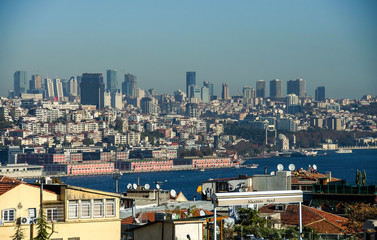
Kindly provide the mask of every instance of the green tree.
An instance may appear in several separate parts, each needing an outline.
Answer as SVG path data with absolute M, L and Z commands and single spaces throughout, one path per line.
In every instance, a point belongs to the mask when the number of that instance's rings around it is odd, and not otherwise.
M 24 239 L 25 235 L 24 237 L 24 229 L 21 228 L 21 223 L 20 219 L 18 219 L 15 229 L 16 231 L 14 235 L 12 236 L 12 240 L 20 240 Z
M 52 228 L 47 225 L 47 221 L 46 216 L 44 212 L 42 205 L 40 208 L 39 218 L 37 220 L 37 224 L 36 222 L 38 234 L 37 235 L 34 239 L 35 240 L 47 240 L 51 239 L 49 237 L 48 229 L 49 230 Z
M 86 138 L 83 140 L 83 144 L 87 146 L 94 143 L 94 141 L 90 138 Z

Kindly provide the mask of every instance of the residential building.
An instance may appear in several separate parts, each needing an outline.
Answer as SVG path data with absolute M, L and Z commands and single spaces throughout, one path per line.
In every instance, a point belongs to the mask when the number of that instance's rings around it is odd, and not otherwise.
M 289 80 L 287 83 L 287 94 L 294 94 L 298 96 L 300 98 L 302 98 L 306 96 L 306 85 L 305 80 L 301 79 L 298 79 L 294 80 Z
M 120 91 L 121 90 L 116 90 L 111 92 L 111 107 L 116 109 L 121 110 L 123 108 L 122 101 L 122 95 Z
M 315 101 L 325 102 L 326 101 L 325 86 L 319 86 L 315 91 Z
M 266 85 L 264 80 L 258 80 L 256 83 L 256 97 L 259 98 L 264 98 L 265 96 L 265 91 Z
M 40 184 L 33 185 L 11 178 L 0 176 L 0 208 L 2 215 L 0 230 L 0 239 L 10 239 L 14 234 L 17 221 L 21 221 L 25 239 L 30 239 L 36 237 L 37 233 L 37 226 L 34 221 L 40 217 L 40 212 L 41 200 L 47 222 L 47 225 L 52 228 L 47 230 L 50 239 L 78 239 L 82 240 L 101 239 L 107 239 L 120 240 L 120 229 L 121 225 L 119 216 L 120 198 L 119 194 L 112 193 L 61 184 L 51 184 L 50 180 L 46 180 L 47 184 L 43 184 L 43 192 L 40 188 Z
M 227 84 L 223 83 L 222 86 L 222 98 L 223 100 L 227 100 L 230 99 L 229 90 L 229 86 Z
M 54 79 L 54 93 L 55 97 L 56 97 L 60 100 L 64 95 L 63 91 L 63 87 L 62 83 L 60 79 Z
M 270 97 L 273 98 L 281 98 L 282 96 L 282 83 L 279 79 L 275 79 L 270 81 Z
M 46 93 L 45 97 L 48 98 L 53 98 L 55 97 L 54 84 L 52 80 L 53 79 L 47 78 L 45 80 L 45 87 Z
M 73 77 L 71 77 L 69 81 L 69 94 L 70 96 L 74 96 L 74 97 L 78 96 L 78 83 L 77 79 L 76 79 Z

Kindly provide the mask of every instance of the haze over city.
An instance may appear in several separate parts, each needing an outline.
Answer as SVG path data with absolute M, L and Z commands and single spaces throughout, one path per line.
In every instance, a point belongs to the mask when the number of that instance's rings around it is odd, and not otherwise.
M 185 90 L 185 75 L 187 71 L 195 71 L 197 75 L 197 82 L 208 81 L 215 83 L 215 95 L 220 95 L 222 82 L 229 85 L 231 95 L 240 94 L 244 85 L 255 87 L 256 81 L 260 79 L 267 81 L 277 78 L 283 81 L 283 92 L 286 93 L 286 81 L 299 78 L 306 79 L 307 95 L 314 96 L 314 91 L 317 86 L 326 86 L 326 95 L 331 98 L 359 98 L 366 94 L 376 95 L 377 91 L 377 48 L 376 15 L 377 5 L 376 1 L 350 1 L 236 1 L 144 1 L 79 1 L 50 2 L 40 1 L 3 1 L 0 5 L 0 70 L 1 96 L 8 96 L 8 89 L 13 89 L 13 74 L 18 70 L 26 70 L 29 78 L 37 72 L 44 77 L 56 77 L 66 79 L 87 72 L 99 72 L 105 74 L 107 69 L 119 69 L 118 85 L 124 80 L 122 75 L 123 71 L 137 75 L 139 86 L 144 89 L 155 88 L 158 93 L 171 93 L 177 89 Z

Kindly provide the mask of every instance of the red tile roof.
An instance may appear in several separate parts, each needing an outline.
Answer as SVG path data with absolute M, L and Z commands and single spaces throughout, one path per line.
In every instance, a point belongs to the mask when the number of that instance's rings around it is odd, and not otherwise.
M 347 222 L 347 218 L 342 217 L 320 210 L 303 205 L 302 206 L 302 218 L 303 226 L 307 226 L 313 228 L 319 233 L 331 233 L 340 234 L 344 233 L 346 228 L 342 225 Z M 299 205 L 291 204 L 287 206 L 285 211 L 275 210 L 275 205 L 267 205 L 260 208 L 259 211 L 262 213 L 280 213 L 281 223 L 287 225 L 299 225 Z
M 16 179 L 11 178 L 3 176 L 0 175 L 0 195 L 4 194 L 5 193 L 12 189 L 21 184 L 21 181 L 20 181 Z

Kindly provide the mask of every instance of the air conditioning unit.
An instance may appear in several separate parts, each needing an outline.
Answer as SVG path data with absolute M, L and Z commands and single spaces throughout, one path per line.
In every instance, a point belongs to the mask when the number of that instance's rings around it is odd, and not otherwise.
M 30 224 L 30 218 L 28 217 L 21 217 L 20 222 L 22 225 L 29 224 Z

